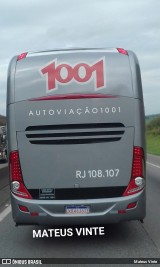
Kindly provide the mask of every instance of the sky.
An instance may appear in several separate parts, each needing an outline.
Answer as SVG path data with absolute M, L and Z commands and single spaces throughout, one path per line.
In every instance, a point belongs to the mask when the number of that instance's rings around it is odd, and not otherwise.
M 160 113 L 160 1 L 156 0 L 75 0 L 29 0 L 25 1 L 19 0 L 0 0 L 0 114 L 6 115 L 6 99 L 7 73 L 8 65 L 12 57 L 27 51 L 34 51 L 58 48 L 81 47 L 121 47 L 134 51 L 138 57 L 140 63 L 143 89 L 145 109 L 146 116 L 147 115 Z

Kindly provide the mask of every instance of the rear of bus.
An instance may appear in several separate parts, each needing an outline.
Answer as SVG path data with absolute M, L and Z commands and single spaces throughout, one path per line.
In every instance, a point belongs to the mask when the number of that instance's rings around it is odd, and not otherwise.
M 144 108 L 140 72 L 138 60 L 133 52 L 117 48 L 112 49 L 85 49 L 57 50 L 22 54 L 13 58 L 9 66 L 8 77 L 7 111 L 11 198 L 13 219 L 17 225 L 38 224 L 82 224 L 113 223 L 128 220 L 142 220 L 145 216 L 145 169 Z

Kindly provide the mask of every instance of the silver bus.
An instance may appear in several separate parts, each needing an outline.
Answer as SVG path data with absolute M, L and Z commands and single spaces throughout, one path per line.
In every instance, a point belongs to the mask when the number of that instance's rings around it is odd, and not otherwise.
M 11 199 L 13 219 L 17 225 L 42 224 L 51 225 L 114 223 L 129 220 L 143 220 L 146 212 L 145 165 L 145 141 L 144 108 L 140 70 L 137 58 L 133 52 L 120 48 L 108 48 L 103 49 L 66 49 L 24 53 L 13 58 L 10 63 L 8 72 L 7 99 L 7 120 Z

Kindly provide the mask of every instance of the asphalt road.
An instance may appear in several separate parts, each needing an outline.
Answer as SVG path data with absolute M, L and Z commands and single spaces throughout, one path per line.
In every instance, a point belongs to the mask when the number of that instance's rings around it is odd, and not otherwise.
M 6 202 L 1 203 L 1 210 L 3 210 L 0 214 L 0 257 L 14 257 L 45 258 L 113 258 L 146 258 L 144 257 L 153 258 L 160 258 L 160 181 L 160 157 L 148 156 L 147 162 L 147 215 L 143 224 L 138 221 L 128 222 L 112 225 L 105 225 L 105 236 L 83 236 L 79 237 L 75 235 L 71 237 L 58 237 L 46 238 L 48 237 L 33 239 L 32 234 L 32 230 L 45 229 L 45 227 L 33 226 L 25 226 L 15 227 L 11 215 L 8 197 L 8 191 L 5 192 Z M 8 174 L 4 170 L 4 176 L 0 175 L 0 185 L 3 183 L 7 189 L 8 188 L 5 183 Z M 0 196 L 4 188 L 2 185 L 2 189 L 0 188 Z M 73 230 L 76 227 L 70 226 Z
M 1 163 L 0 161 L 0 169 L 4 169 L 3 168 L 8 166 L 8 164 L 6 163 Z

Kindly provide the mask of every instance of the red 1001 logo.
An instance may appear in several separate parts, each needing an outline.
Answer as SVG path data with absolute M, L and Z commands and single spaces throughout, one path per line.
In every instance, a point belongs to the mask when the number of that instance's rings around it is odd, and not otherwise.
M 65 63 L 57 64 L 57 59 L 56 59 L 43 68 L 41 70 L 42 75 L 46 75 L 47 81 L 47 91 L 50 92 L 53 90 L 58 89 L 57 84 L 65 85 L 73 81 L 80 84 L 87 83 L 94 79 L 94 89 L 101 89 L 105 87 L 105 70 L 104 72 L 105 66 L 105 58 L 103 58 L 91 64 L 85 63 L 83 62 L 72 65 Z

